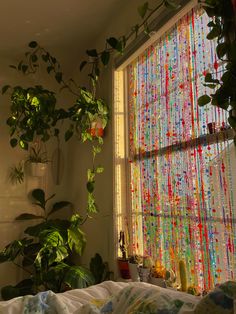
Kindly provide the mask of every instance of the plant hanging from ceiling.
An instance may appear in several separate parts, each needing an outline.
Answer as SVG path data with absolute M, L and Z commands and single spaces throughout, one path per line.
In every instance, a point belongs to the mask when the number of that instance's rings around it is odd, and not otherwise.
M 94 196 L 95 180 L 96 174 L 103 172 L 103 167 L 99 166 L 95 166 L 95 158 L 97 154 L 101 152 L 101 148 L 103 143 L 103 131 L 107 125 L 109 116 L 108 113 L 108 105 L 101 99 L 96 97 L 96 88 L 100 74 L 100 67 L 108 65 L 112 53 L 123 53 L 130 39 L 138 36 L 139 32 L 144 31 L 147 35 L 152 31 L 149 26 L 149 22 L 153 15 L 163 6 L 170 9 L 175 9 L 180 8 L 173 0 L 161 0 L 154 8 L 150 8 L 148 1 L 138 7 L 138 13 L 142 20 L 140 24 L 134 25 L 129 33 L 118 38 L 110 37 L 106 39 L 105 47 L 103 51 L 99 52 L 95 49 L 90 49 L 86 51 L 89 61 L 82 61 L 80 65 L 80 71 L 87 65 L 91 65 L 91 70 L 88 75 L 91 83 L 91 91 L 81 87 L 72 79 L 65 79 L 61 66 L 57 59 L 35 41 L 29 43 L 30 50 L 25 53 L 25 58 L 16 65 L 10 65 L 10 67 L 27 75 L 28 74 L 36 73 L 41 63 L 45 64 L 47 73 L 52 74 L 57 82 L 61 86 L 60 90 L 66 90 L 76 97 L 75 104 L 66 110 L 60 108 L 56 108 L 56 100 L 54 94 L 40 86 L 31 87 L 26 89 L 19 86 L 11 87 L 9 84 L 2 87 L 2 95 L 12 88 L 11 101 L 12 101 L 11 114 L 7 121 L 10 128 L 10 134 L 11 138 L 10 143 L 13 148 L 19 144 L 22 149 L 28 149 L 30 143 L 34 141 L 35 136 L 40 136 L 41 141 L 48 141 L 52 135 L 59 136 L 59 128 L 56 126 L 59 120 L 69 120 L 69 126 L 65 133 L 65 140 L 67 141 L 75 134 L 82 142 L 91 141 L 94 143 L 92 147 L 92 168 L 87 170 L 87 181 L 86 185 L 88 193 L 88 204 L 87 208 L 89 212 L 97 212 L 97 208 Z
M 214 73 L 207 73 L 205 77 L 205 86 L 213 90 L 213 92 L 209 95 L 206 94 L 199 97 L 198 102 L 201 107 L 209 103 L 210 103 L 214 106 L 219 107 L 229 112 L 229 116 L 228 121 L 232 128 L 236 129 L 236 3 L 232 0 L 226 0 L 222 1 L 218 0 L 207 0 L 199 2 L 203 5 L 202 6 L 211 20 L 208 24 L 210 31 L 206 37 L 210 40 L 217 39 L 216 53 L 225 70 L 223 72 L 220 79 L 216 78 Z

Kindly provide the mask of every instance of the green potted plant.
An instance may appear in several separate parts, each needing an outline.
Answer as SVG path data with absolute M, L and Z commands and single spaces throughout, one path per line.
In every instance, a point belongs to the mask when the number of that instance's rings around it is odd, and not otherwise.
M 56 202 L 52 206 L 48 206 L 48 202 L 56 195 L 54 194 L 46 199 L 44 191 L 40 189 L 36 189 L 32 191 L 32 197 L 35 203 L 41 210 L 41 215 L 36 215 L 24 213 L 17 217 L 16 220 L 28 220 L 34 223 L 24 230 L 25 236 L 19 240 L 15 240 L 8 244 L 0 253 L 0 263 L 7 262 L 11 262 L 18 267 L 22 269 L 28 274 L 28 278 L 20 282 L 15 286 L 10 285 L 2 288 L 1 292 L 3 299 L 9 299 L 20 295 L 31 294 L 50 289 L 55 292 L 62 292 L 70 288 L 82 288 L 94 283 L 94 278 L 89 270 L 81 266 L 73 265 L 71 257 L 73 253 L 82 254 L 86 243 L 85 235 L 80 228 L 87 218 L 83 219 L 77 212 L 73 212 L 70 219 L 54 219 L 52 215 L 63 208 L 67 209 L 73 205 L 67 201 Z M 35 224 L 36 220 L 40 222 Z
M 10 115 L 6 122 L 10 128 L 10 144 L 13 148 L 18 145 L 27 151 L 30 143 L 34 142 L 35 138 L 39 138 L 43 143 L 49 140 L 51 136 L 58 136 L 59 131 L 56 127 L 57 120 L 64 118 L 63 111 L 62 109 L 58 110 L 56 108 L 56 98 L 54 93 L 38 85 L 33 87 L 25 88 L 19 86 L 11 87 L 7 85 L 3 87 L 2 92 L 3 93 L 10 89 L 12 90 L 11 95 L 11 100 Z
M 224 66 L 224 71 L 219 79 L 215 77 L 215 73 L 206 73 L 204 85 L 212 90 L 211 95 L 205 94 L 198 98 L 198 103 L 201 107 L 209 103 L 214 106 L 219 107 L 229 112 L 228 121 L 231 127 L 236 131 L 236 79 L 236 21 L 235 14 L 236 10 L 235 3 L 230 0 L 221 1 L 217 0 L 207 0 L 203 1 L 199 1 L 211 20 L 208 24 L 210 30 L 207 36 L 209 40 L 217 39 L 216 53 L 219 60 Z
M 129 265 L 127 255 L 127 245 L 125 241 L 125 236 L 124 231 L 120 231 L 119 243 L 120 245 L 120 250 L 122 254 L 122 256 L 120 257 L 118 257 L 118 267 L 121 278 L 126 279 L 130 279 Z
M 134 281 L 140 281 L 140 278 L 138 269 L 142 262 L 142 257 L 138 255 L 132 255 L 128 257 L 129 268 L 130 276 L 133 282 Z
M 29 175 L 39 177 L 44 177 L 47 169 L 47 165 L 49 161 L 47 157 L 47 152 L 45 151 L 36 143 L 36 145 L 30 147 L 29 154 L 25 162 L 26 167 L 28 166 Z

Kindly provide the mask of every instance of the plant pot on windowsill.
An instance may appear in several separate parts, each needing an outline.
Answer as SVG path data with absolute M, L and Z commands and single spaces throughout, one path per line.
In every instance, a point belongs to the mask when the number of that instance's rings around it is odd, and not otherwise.
M 129 267 L 129 264 L 128 259 L 118 258 L 118 267 L 120 275 L 121 278 L 126 279 L 131 279 Z

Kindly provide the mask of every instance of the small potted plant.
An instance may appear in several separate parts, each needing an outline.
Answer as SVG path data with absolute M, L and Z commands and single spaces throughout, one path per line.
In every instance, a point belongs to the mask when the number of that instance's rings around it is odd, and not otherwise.
M 47 165 L 49 161 L 47 158 L 47 154 L 46 151 L 42 151 L 41 147 L 37 145 L 30 147 L 30 152 L 28 158 L 27 158 L 25 163 L 29 173 L 29 175 L 39 177 L 44 177 L 47 170 Z
M 170 273 L 168 272 L 167 271 L 163 265 L 158 261 L 156 261 L 155 265 L 152 267 L 150 279 L 150 283 L 158 286 L 165 287 L 166 287 L 166 283 L 165 279 L 168 277 Z
M 149 282 L 150 275 L 151 269 L 153 265 L 153 261 L 151 257 L 149 256 L 143 256 L 142 259 L 142 263 L 139 267 L 139 271 L 140 281 L 145 282 Z
M 127 255 L 127 247 L 126 245 L 124 231 L 120 231 L 120 235 L 119 240 L 120 248 L 122 255 L 122 257 L 119 257 L 118 260 L 118 266 L 121 278 L 126 279 L 130 279 L 130 275 L 129 266 Z
M 130 276 L 133 282 L 134 281 L 140 281 L 140 278 L 138 268 L 141 264 L 142 259 L 141 256 L 137 255 L 132 255 L 128 257 L 129 267 Z

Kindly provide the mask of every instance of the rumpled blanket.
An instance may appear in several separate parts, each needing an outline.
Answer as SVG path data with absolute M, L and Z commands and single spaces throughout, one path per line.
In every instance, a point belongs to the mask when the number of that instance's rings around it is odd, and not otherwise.
M 236 282 L 228 282 L 218 287 L 204 298 L 196 297 L 192 295 L 170 289 L 163 288 L 149 284 L 140 282 L 127 283 L 109 281 L 84 289 L 77 289 L 62 293 L 55 294 L 51 291 L 41 292 L 34 296 L 27 296 L 15 298 L 11 300 L 0 302 L 0 314 L 194 314 L 205 314 L 213 313 L 226 314 L 233 313 L 233 305 L 236 298 Z

